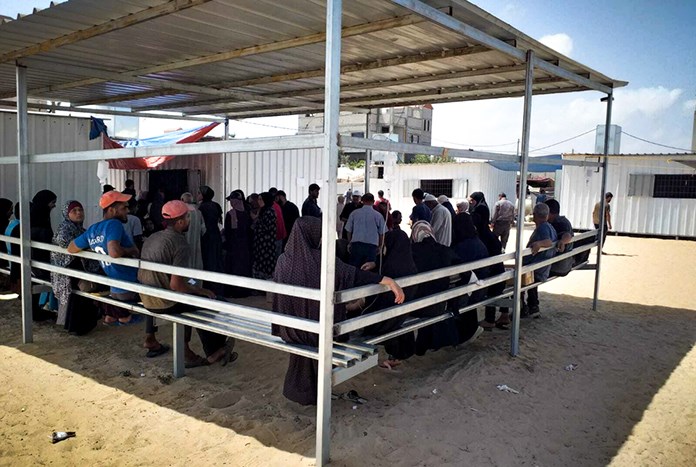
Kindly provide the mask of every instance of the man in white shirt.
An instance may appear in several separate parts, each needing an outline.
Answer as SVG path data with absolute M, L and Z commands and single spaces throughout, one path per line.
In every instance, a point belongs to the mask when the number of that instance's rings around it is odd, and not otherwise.
M 499 193 L 499 200 L 495 203 L 493 216 L 491 222 L 493 234 L 500 239 L 503 251 L 505 251 L 514 217 L 514 204 L 507 199 L 505 193 Z

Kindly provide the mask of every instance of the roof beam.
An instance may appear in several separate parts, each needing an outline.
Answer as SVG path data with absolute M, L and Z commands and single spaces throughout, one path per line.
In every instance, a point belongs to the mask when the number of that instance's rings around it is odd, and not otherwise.
M 0 55 L 0 63 L 6 62 L 49 51 L 67 45 L 141 23 L 206 3 L 211 0 L 171 0 L 165 3 L 142 10 L 135 13 L 120 17 L 113 20 L 55 38 L 46 40 L 37 44 L 20 49 L 11 51 Z
M 457 33 L 489 48 L 506 54 L 521 62 L 526 60 L 526 52 L 521 50 L 483 32 L 449 15 L 445 15 L 436 9 L 418 0 L 390 0 L 390 1 L 407 9 L 439 25 Z M 582 77 L 577 74 L 546 61 L 535 57 L 533 61 L 534 68 L 539 68 L 548 73 L 565 79 L 579 85 L 608 94 L 612 92 L 611 87 L 595 81 Z
M 114 103 L 122 103 L 135 100 L 154 98 L 162 96 L 182 94 L 182 92 L 177 90 L 169 90 L 163 89 L 160 90 L 140 92 L 123 95 L 119 95 L 111 97 L 95 99 L 84 101 L 71 102 L 72 106 L 100 105 Z
M 406 99 L 417 104 L 429 103 L 436 99 L 449 95 L 453 97 L 466 93 L 525 86 L 525 80 L 517 81 L 505 81 L 497 83 L 477 84 L 444 88 L 437 88 L 414 92 L 405 92 L 346 98 L 341 99 L 342 104 L 356 105 L 366 108 L 377 107 L 383 104 L 402 106 L 401 100 Z M 207 114 L 213 112 L 217 114 L 238 115 L 234 109 L 202 109 L 197 111 L 186 112 L 187 115 L 194 115 Z M 547 78 L 537 78 L 534 82 L 535 87 L 565 83 L 564 79 L 553 77 Z M 247 107 L 245 111 L 254 112 L 259 111 L 272 110 L 273 108 L 265 106 Z
M 267 97 L 243 91 L 222 90 L 213 87 L 189 84 L 171 81 L 167 81 L 150 77 L 126 76 L 122 74 L 90 68 L 35 60 L 30 58 L 22 61 L 30 69 L 47 70 L 69 74 L 95 77 L 104 81 L 108 81 L 143 84 L 155 89 L 170 91 L 173 89 L 185 92 L 216 96 L 227 99 L 244 101 L 273 103 L 285 105 L 293 105 L 312 108 L 323 109 L 323 103 L 316 103 L 300 99 Z M 51 98 L 48 96 L 35 94 L 31 97 Z M 15 96 L 0 95 L 0 100 Z
M 148 67 L 120 73 L 124 76 L 141 76 L 176 70 L 198 65 L 202 65 L 265 53 L 274 52 L 324 42 L 326 37 L 325 32 L 321 32 L 301 37 L 284 40 L 253 46 L 240 48 L 182 61 Z M 382 31 L 424 22 L 424 19 L 417 15 L 407 15 L 374 22 L 360 24 L 343 28 L 342 33 L 343 38 Z M 70 89 L 104 82 L 106 80 L 95 78 L 82 80 L 50 87 L 39 88 L 30 90 L 29 94 L 41 94 L 46 92 Z
M 372 89 L 376 87 L 388 87 L 412 84 L 425 83 L 441 80 L 456 79 L 479 76 L 495 75 L 521 71 L 525 70 L 526 65 L 512 65 L 508 66 L 504 66 L 434 74 L 430 74 L 405 78 L 399 78 L 391 80 L 382 80 L 344 85 L 341 86 L 341 93 L 368 89 Z M 182 102 L 162 105 L 144 106 L 136 106 L 140 111 L 153 110 L 182 109 L 196 107 L 202 107 L 206 105 L 226 103 L 224 101 L 217 99 L 209 100 L 195 100 L 188 102 Z M 324 90 L 323 86 L 304 90 L 263 94 L 270 97 L 288 97 L 292 96 L 303 97 L 315 96 L 319 97 L 323 97 Z

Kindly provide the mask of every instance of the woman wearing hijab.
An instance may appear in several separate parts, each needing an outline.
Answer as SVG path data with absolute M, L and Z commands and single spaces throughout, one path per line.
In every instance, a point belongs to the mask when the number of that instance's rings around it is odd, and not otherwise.
M 63 325 L 67 331 L 79 335 L 86 334 L 95 327 L 99 319 L 99 315 L 91 300 L 84 297 L 73 295 L 71 290 L 79 284 L 79 279 L 55 273 L 51 273 L 52 288 L 58 302 L 58 313 L 56 324 Z M 85 231 L 83 226 L 84 216 L 83 206 L 77 200 L 69 200 L 63 207 L 62 213 L 64 219 L 58 227 L 52 240 L 54 244 L 66 249 L 70 242 Z M 94 273 L 98 273 L 100 269 L 98 262 L 81 258 L 66 254 L 50 252 L 51 264 L 56 266 Z
M 41 190 L 36 194 L 32 200 L 30 212 L 31 240 L 46 243 L 51 243 L 53 238 L 54 233 L 51 225 L 50 212 L 56 206 L 57 196 L 51 190 Z M 50 262 L 50 252 L 46 250 L 36 249 L 32 249 L 32 259 L 46 263 Z M 36 277 L 48 280 L 50 275 L 48 271 L 33 268 L 32 272 Z
M 283 254 L 279 257 L 273 277 L 274 282 L 320 289 L 321 271 L 321 220 L 310 215 L 298 219 L 293 227 Z M 316 404 L 317 396 L 318 362 L 309 358 L 291 354 L 285 380 L 283 393 L 285 397 L 302 405 Z M 404 293 L 393 279 L 350 266 L 336 259 L 335 284 L 336 290 L 342 290 L 363 285 L 380 283 L 389 287 L 394 296 L 394 303 L 403 303 Z M 273 311 L 311 320 L 319 321 L 319 301 L 277 294 L 273 294 Z M 273 325 L 273 334 L 281 337 L 285 342 L 302 344 L 314 347 L 318 347 L 318 335 L 284 326 Z M 346 317 L 345 304 L 334 305 L 334 322 L 343 321 Z
M 385 253 L 377 259 L 381 261 L 381 267 L 375 267 L 375 272 L 395 279 L 401 277 L 417 274 L 418 270 L 413 260 L 410 240 L 405 232 L 399 229 L 386 232 L 384 240 Z M 383 342 L 383 344 L 388 355 L 388 359 L 380 364 L 381 367 L 391 369 L 415 354 L 415 338 L 413 332 L 409 332 Z M 400 328 L 409 315 L 402 315 L 367 327 L 364 331 L 366 335 L 382 335 Z M 393 296 L 387 291 L 375 297 L 367 297 L 366 306 L 362 313 L 373 313 L 393 306 Z M 405 301 L 411 301 L 417 293 L 417 286 L 412 286 L 404 289 Z
M 209 186 L 202 185 L 199 189 L 198 197 L 199 203 L 199 211 L 201 212 L 205 226 L 205 232 L 202 236 L 201 245 L 201 250 L 203 263 L 205 270 L 213 272 L 224 272 L 224 268 L 222 250 L 222 238 L 220 230 L 223 211 L 221 206 L 213 200 L 215 193 Z M 223 285 L 215 283 L 207 283 L 206 287 L 214 292 L 218 295 L 222 295 L 224 291 Z
M 275 268 L 277 259 L 275 243 L 276 239 L 276 215 L 273 206 L 273 196 L 268 192 L 262 192 L 258 200 L 259 206 L 259 211 L 258 218 L 253 227 L 254 232 L 253 249 L 253 260 L 252 271 L 253 277 L 260 279 L 271 279 Z
M 225 259 L 225 273 L 246 277 L 252 277 L 252 261 L 251 250 L 252 246 L 251 233 L 251 217 L 245 206 L 243 192 L 235 189 L 227 198 L 231 205 L 231 209 L 227 213 L 225 217 L 224 230 L 226 254 Z M 249 295 L 249 290 L 242 287 L 227 285 L 225 295 L 229 297 L 241 298 Z
M 440 302 L 412 313 L 416 316 L 423 317 L 432 317 L 444 314 L 448 307 L 457 319 L 453 317 L 420 329 L 417 337 L 415 354 L 421 356 L 431 349 L 435 350 L 447 346 L 454 346 L 470 339 L 474 334 L 478 326 L 474 327 L 462 325 L 458 320 L 469 317 L 469 312 L 462 316 L 458 316 L 460 299 L 454 299 L 447 302 Z M 432 228 L 427 221 L 418 221 L 412 227 L 411 235 L 413 258 L 419 273 L 426 272 L 463 263 L 452 249 L 436 242 Z M 415 298 L 420 298 L 438 294 L 450 288 L 450 277 L 445 277 L 420 284 Z
M 502 254 L 502 245 L 500 241 L 491 231 L 487 220 L 489 216 L 489 211 L 487 206 L 478 209 L 481 215 L 472 219 L 474 222 L 479 238 L 485 246 L 490 257 Z M 485 319 L 478 324 L 486 330 L 491 330 L 494 326 L 505 330 L 510 323 L 508 307 L 500 307 L 501 316 L 496 320 L 496 306 L 485 306 Z M 493 297 L 502 293 L 505 288 L 505 281 L 490 285 L 487 290 L 487 297 Z M 505 272 L 504 264 L 501 262 L 493 265 L 489 266 L 489 277 L 495 275 L 501 274 Z
M 486 224 L 490 222 L 490 213 L 485 197 L 483 193 L 479 191 L 472 193 L 469 198 L 469 211 L 472 216 L 475 225 L 479 225 L 479 222 L 483 222 L 485 220 Z M 480 220 L 476 218 L 481 218 Z

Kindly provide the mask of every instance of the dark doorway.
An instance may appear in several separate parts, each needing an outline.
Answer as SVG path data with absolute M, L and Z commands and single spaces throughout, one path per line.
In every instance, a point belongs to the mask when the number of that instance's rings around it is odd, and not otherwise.
M 184 169 L 178 169 L 174 170 L 152 170 L 148 172 L 149 189 L 151 193 L 156 193 L 158 189 L 162 188 L 164 192 L 165 202 L 172 200 L 179 199 L 182 194 L 188 191 L 188 170 Z

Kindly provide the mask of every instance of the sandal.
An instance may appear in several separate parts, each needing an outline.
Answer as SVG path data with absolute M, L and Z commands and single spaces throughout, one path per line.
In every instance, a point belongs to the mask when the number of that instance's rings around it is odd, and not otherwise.
M 122 326 L 127 326 L 137 324 L 143 321 L 143 316 L 141 315 L 132 314 L 130 320 L 129 320 L 125 322 L 119 320 L 117 321 L 117 325 Z
M 403 363 L 399 360 L 393 359 L 388 359 L 379 363 L 379 367 L 384 368 L 382 369 L 392 370 Z
M 359 395 L 356 390 L 350 390 L 340 395 L 340 398 L 348 401 L 360 404 L 364 404 L 368 402 L 368 400 L 360 396 Z
M 491 331 L 496 327 L 496 323 L 494 321 L 493 323 L 483 320 L 478 323 L 478 325 L 486 331 Z
M 154 358 L 168 352 L 170 348 L 165 344 L 160 344 L 158 348 L 154 349 L 148 349 L 146 356 L 148 358 Z
M 187 369 L 210 365 L 209 361 L 205 358 L 201 356 L 196 355 L 196 359 L 191 361 L 186 361 L 185 364 L 185 368 Z

